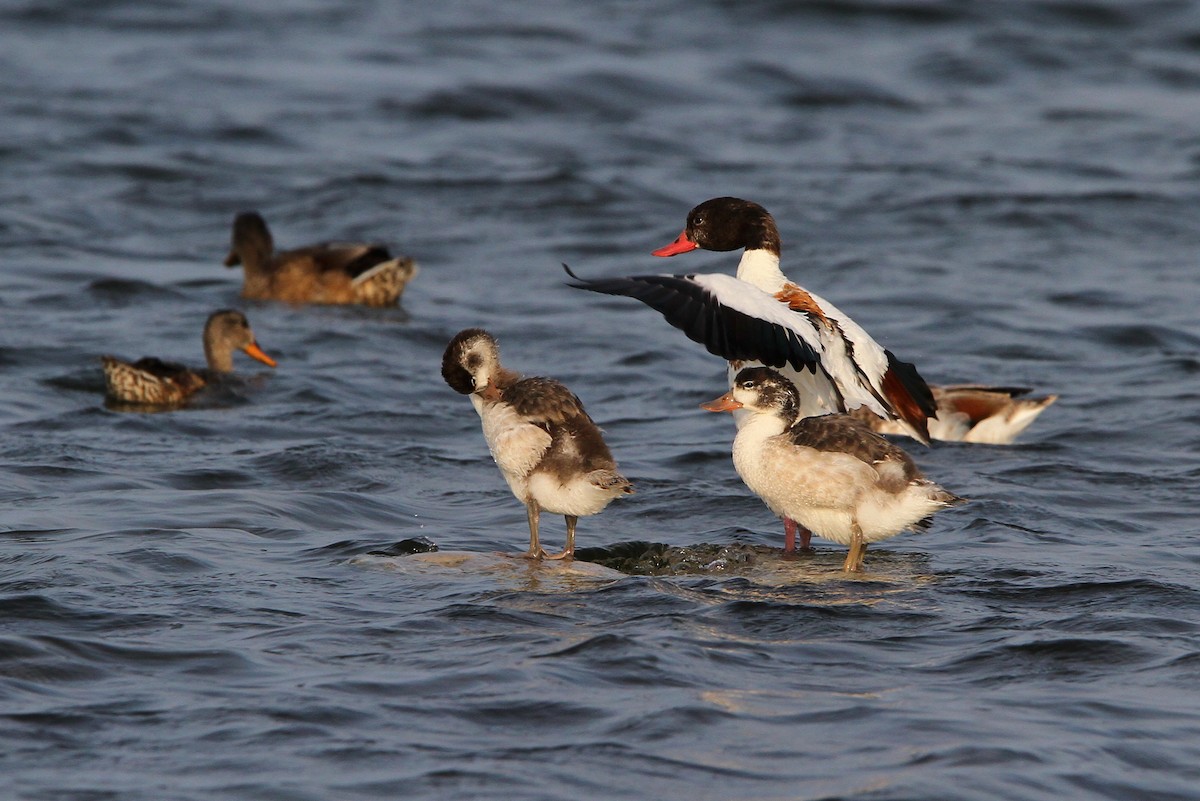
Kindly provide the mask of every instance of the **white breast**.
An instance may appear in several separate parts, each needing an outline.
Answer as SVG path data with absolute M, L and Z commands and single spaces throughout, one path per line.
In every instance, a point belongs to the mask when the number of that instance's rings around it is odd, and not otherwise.
M 879 383 L 887 368 L 886 358 L 882 348 L 857 324 L 824 298 L 809 292 L 809 296 L 826 317 L 837 324 L 838 329 L 811 321 L 806 316 L 792 312 L 784 303 L 778 305 L 787 311 L 783 325 L 796 332 L 820 354 L 822 369 L 815 374 L 808 371 L 798 372 L 786 365 L 781 371 L 801 390 L 801 416 L 806 417 L 865 406 L 880 417 L 890 416 L 872 391 L 863 384 L 864 378 L 876 392 L 880 391 Z M 780 269 L 778 257 L 764 249 L 745 250 L 738 267 L 737 278 L 773 296 L 790 283 Z M 848 341 L 853 347 L 853 358 L 847 349 Z M 775 320 L 774 311 L 763 319 Z M 741 366 L 758 366 L 758 363 L 747 363 Z
M 794 520 L 818 536 L 843 544 L 850 544 L 853 521 L 857 520 L 866 542 L 875 542 L 896 535 L 945 505 L 932 498 L 929 484 L 919 482 L 908 485 L 898 494 L 880 488 L 880 469 L 896 469 L 891 465 L 873 466 L 847 454 L 817 450 L 792 444 L 777 417 L 756 414 L 748 416 L 734 441 L 733 454 L 735 467 L 745 483 L 777 515 Z
M 480 416 L 484 437 L 493 458 L 516 497 L 523 502 L 528 499 L 528 475 L 540 461 L 551 443 L 551 437 L 546 431 L 526 421 L 506 403 L 487 403 L 472 394 L 472 402 Z

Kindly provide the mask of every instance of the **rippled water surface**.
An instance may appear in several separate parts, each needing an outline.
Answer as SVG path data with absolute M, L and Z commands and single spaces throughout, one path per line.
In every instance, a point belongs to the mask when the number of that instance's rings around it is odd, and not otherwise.
M 1188 2 L 617 2 L 570 3 L 66 2 L 4 4 L 0 42 L 0 796 L 23 799 L 1191 799 L 1200 796 L 1199 392 L 1200 7 Z M 788 274 L 834 301 L 930 379 L 1026 385 L 1062 396 L 1013 448 L 945 444 L 912 451 L 927 474 L 973 502 L 939 516 L 929 533 L 873 546 L 861 579 L 838 573 L 844 550 L 826 543 L 796 562 L 777 558 L 783 529 L 732 471 L 729 421 L 696 408 L 722 391 L 724 367 L 640 304 L 566 289 L 560 261 L 589 276 L 732 269 L 737 254 L 648 255 L 676 236 L 691 205 L 721 194 L 755 198 L 779 218 Z M 582 562 L 573 570 L 504 558 L 526 545 L 525 515 L 490 462 L 471 406 L 441 383 L 437 364 L 451 334 L 477 324 L 497 334 L 510 367 L 563 379 L 586 403 L 639 493 L 580 523 L 581 547 L 653 542 L 694 554 L 686 569 L 634 576 Z M 308 308 L 239 301 L 239 275 L 220 266 L 235 212 L 260 209 L 284 246 L 328 238 L 382 237 L 422 266 L 400 309 Z M 238 362 L 248 381 L 175 412 L 142 415 L 105 408 L 99 354 L 200 361 L 203 319 L 224 305 L 243 308 L 278 369 Z M 546 540 L 561 543 L 561 520 L 548 519 Z M 438 553 L 403 556 L 420 537 Z

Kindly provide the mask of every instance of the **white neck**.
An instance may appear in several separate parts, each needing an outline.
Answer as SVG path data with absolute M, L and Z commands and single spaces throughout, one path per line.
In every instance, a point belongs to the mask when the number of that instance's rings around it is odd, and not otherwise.
M 484 400 L 476 393 L 473 392 L 468 396 L 477 414 L 482 418 L 484 414 Z
M 747 282 L 767 292 L 774 293 L 780 290 L 787 281 L 786 276 L 780 271 L 780 260 L 778 256 L 765 249 L 747 249 L 743 253 L 737 269 L 737 278 Z
M 737 448 L 739 443 L 749 445 L 780 434 L 787 428 L 785 421 L 778 415 L 768 412 L 758 412 L 746 410 L 737 434 L 734 447 Z
M 739 422 L 739 426 L 732 448 L 732 455 L 735 468 L 741 477 L 748 482 L 755 476 L 760 475 L 763 456 L 763 446 L 765 441 L 783 432 L 785 428 L 783 421 L 774 414 L 752 412 L 748 411 Z

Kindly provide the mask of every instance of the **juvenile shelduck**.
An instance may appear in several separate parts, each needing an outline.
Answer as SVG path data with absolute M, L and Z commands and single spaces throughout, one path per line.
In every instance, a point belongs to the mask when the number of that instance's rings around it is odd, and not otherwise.
M 123 403 L 170 406 L 180 404 L 197 391 L 233 370 L 233 351 L 238 350 L 269 366 L 275 367 L 277 362 L 259 348 L 245 315 L 235 310 L 220 310 L 209 316 L 204 327 L 203 340 L 207 369 L 194 369 L 148 356 L 132 363 L 110 356 L 101 356 L 106 384 L 106 393 L 110 399 Z
M 578 517 L 599 513 L 616 497 L 634 492 L 631 483 L 617 472 L 617 466 L 599 431 L 579 400 L 564 384 L 549 378 L 535 377 L 525 378 L 501 365 L 497 340 L 485 330 L 471 327 L 456 334 L 443 352 L 442 375 L 449 387 L 469 397 L 481 420 L 484 437 L 495 461 L 516 498 L 526 505 L 530 536 L 527 558 L 572 559 Z M 542 549 L 539 539 L 539 515 L 541 510 L 564 515 L 566 523 L 566 547 L 553 556 Z
M 846 414 L 800 417 L 801 400 L 794 383 L 770 368 L 757 367 L 740 370 L 729 392 L 701 407 L 713 412 L 743 410 L 748 413 L 733 442 L 733 461 L 738 474 L 775 514 L 804 526 L 818 536 L 850 547 L 843 570 L 860 571 L 867 545 L 908 530 L 925 528 L 932 513 L 964 501 L 924 478 L 907 453 Z M 784 550 L 794 549 L 794 543 L 787 542 Z
M 339 242 L 322 243 L 285 251 L 275 251 L 273 238 L 264 219 L 255 211 L 239 213 L 233 223 L 231 249 L 224 263 L 226 267 L 244 266 L 243 297 L 248 299 L 323 304 L 357 304 L 380 307 L 396 304 L 407 284 L 417 274 L 417 266 L 411 258 L 392 256 L 385 245 L 373 243 Z
M 743 367 L 765 364 L 779 369 L 801 389 L 801 416 L 847 411 L 862 406 L 881 417 L 896 421 L 921 442 L 928 443 L 928 419 L 936 414 L 932 393 L 913 365 L 899 360 L 877 343 L 859 325 L 832 304 L 789 280 L 780 270 L 781 241 L 774 219 L 761 205 L 737 198 L 723 197 L 709 200 L 690 210 L 685 229 L 674 242 L 653 252 L 657 256 L 671 256 L 699 248 L 715 251 L 744 249 L 735 278 L 721 274 L 663 275 L 583 280 L 566 270 L 576 280 L 572 286 L 593 291 L 636 298 L 662 313 L 666 320 L 713 353 L 730 361 L 730 380 Z

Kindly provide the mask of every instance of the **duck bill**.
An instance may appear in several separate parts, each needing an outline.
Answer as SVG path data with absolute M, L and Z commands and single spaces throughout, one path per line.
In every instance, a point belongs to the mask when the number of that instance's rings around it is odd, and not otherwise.
M 734 399 L 731 391 L 711 401 L 700 404 L 700 408 L 713 412 L 730 412 L 742 408 L 743 404 Z
M 255 343 L 251 343 L 243 348 L 244 352 L 251 357 L 273 368 L 277 366 L 277 362 L 267 354 Z
M 690 251 L 695 249 L 699 246 L 689 238 L 686 229 L 672 243 L 656 250 L 652 251 L 652 255 L 662 257 L 669 257 Z
M 226 257 L 224 261 L 224 266 L 231 268 L 241 264 L 240 256 L 236 250 L 231 250 Z

